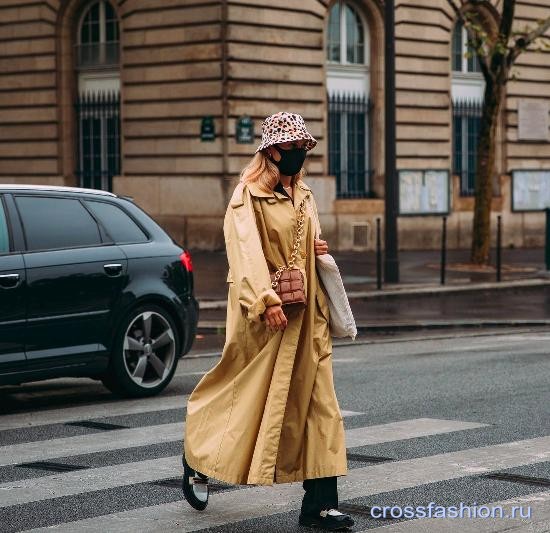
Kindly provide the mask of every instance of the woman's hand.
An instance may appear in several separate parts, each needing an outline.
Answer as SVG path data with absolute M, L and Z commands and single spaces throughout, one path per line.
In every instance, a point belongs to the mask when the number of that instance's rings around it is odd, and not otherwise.
M 273 331 L 282 330 L 286 328 L 288 322 L 286 317 L 282 309 L 281 305 L 273 305 L 267 307 L 264 313 L 264 317 L 267 325 L 269 329 Z
M 327 254 L 328 252 L 328 245 L 327 241 L 322 240 L 318 239 L 314 239 L 314 246 L 315 256 L 320 255 Z

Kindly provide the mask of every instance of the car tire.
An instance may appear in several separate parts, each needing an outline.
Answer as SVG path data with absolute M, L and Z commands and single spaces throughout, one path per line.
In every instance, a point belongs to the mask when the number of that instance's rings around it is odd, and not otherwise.
M 134 309 L 125 316 L 116 332 L 108 369 L 101 379 L 104 385 L 116 395 L 127 397 L 143 397 L 154 396 L 164 389 L 172 379 L 176 369 L 181 347 L 181 337 L 170 314 L 160 306 L 153 304 L 144 304 Z

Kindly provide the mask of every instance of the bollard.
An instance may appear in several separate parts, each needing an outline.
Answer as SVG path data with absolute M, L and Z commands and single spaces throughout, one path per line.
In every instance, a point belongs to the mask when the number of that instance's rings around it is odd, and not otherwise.
M 545 251 L 545 256 L 546 270 L 550 272 L 550 208 L 546 208 L 545 213 L 546 211 L 546 235 L 545 244 L 546 242 Z
M 376 265 L 377 285 L 377 289 L 380 290 L 382 289 L 382 262 L 381 239 L 381 219 L 377 217 L 376 222 L 376 229 L 377 233 L 376 242 Z
M 497 218 L 497 239 L 496 262 L 496 278 L 497 282 L 501 282 L 501 277 L 502 263 L 501 259 L 502 249 L 502 217 L 499 215 Z
M 441 285 L 445 285 L 446 266 L 447 238 L 447 218 L 445 215 L 443 218 L 442 236 L 441 247 L 441 268 L 440 279 Z

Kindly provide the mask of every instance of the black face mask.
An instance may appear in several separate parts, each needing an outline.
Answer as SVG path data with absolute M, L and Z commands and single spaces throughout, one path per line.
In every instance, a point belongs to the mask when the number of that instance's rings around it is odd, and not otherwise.
M 281 156 L 280 162 L 273 160 L 274 164 L 278 167 L 281 174 L 287 176 L 293 176 L 301 170 L 306 157 L 306 150 L 303 148 L 294 148 L 285 150 L 274 145 L 274 148 L 278 151 Z

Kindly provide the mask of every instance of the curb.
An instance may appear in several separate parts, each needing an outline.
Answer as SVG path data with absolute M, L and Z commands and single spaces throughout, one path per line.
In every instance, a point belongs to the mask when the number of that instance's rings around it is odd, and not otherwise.
M 449 294 L 491 291 L 500 291 L 520 289 L 529 289 L 550 286 L 550 279 L 528 279 L 526 280 L 516 280 L 500 282 L 495 282 L 475 283 L 464 285 L 450 285 L 446 286 L 436 285 L 424 285 L 405 288 L 387 289 L 367 291 L 351 291 L 347 293 L 350 300 L 356 299 L 361 300 L 379 300 L 388 298 L 431 297 Z M 199 309 L 204 310 L 209 310 L 226 309 L 227 305 L 227 300 L 203 300 L 199 299 Z
M 395 323 L 382 323 L 378 324 L 374 323 L 358 324 L 357 327 L 358 333 L 404 331 L 432 330 L 441 329 L 456 329 L 489 328 L 524 327 L 539 327 L 550 326 L 550 319 L 531 320 L 513 319 L 465 319 L 463 320 L 441 321 L 426 321 Z M 219 321 L 199 321 L 196 332 L 200 334 L 225 333 L 225 322 Z

